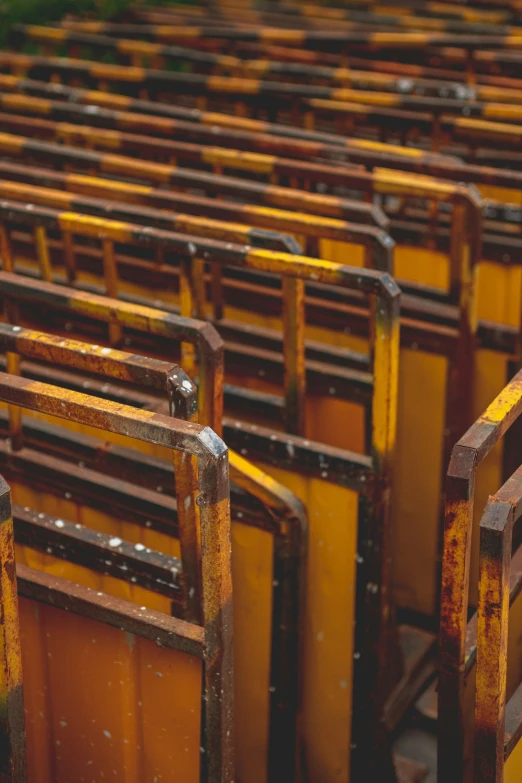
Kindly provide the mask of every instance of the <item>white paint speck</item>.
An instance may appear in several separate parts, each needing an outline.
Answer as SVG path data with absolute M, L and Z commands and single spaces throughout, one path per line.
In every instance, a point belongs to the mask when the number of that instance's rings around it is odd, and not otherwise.
M 111 739 L 112 737 L 111 733 L 109 731 L 105 730 L 103 730 L 103 733 L 105 737 Z
M 122 540 L 119 538 L 116 537 L 111 539 L 110 538 L 109 545 L 112 547 L 118 547 L 122 544 Z

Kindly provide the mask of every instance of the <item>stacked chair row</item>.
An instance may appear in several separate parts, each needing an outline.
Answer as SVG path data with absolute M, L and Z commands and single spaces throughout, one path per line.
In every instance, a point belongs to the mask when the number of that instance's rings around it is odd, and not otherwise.
M 397 755 L 394 742 L 413 718 L 429 727 L 438 710 L 438 780 L 495 783 L 520 776 L 518 689 L 522 678 L 517 521 L 520 514 L 521 355 L 522 85 L 516 66 L 522 58 L 522 18 L 517 3 L 480 4 L 344 2 L 342 6 L 222 0 L 206 6 L 132 6 L 112 21 L 67 18 L 48 26 L 14 26 L 0 55 L 0 346 L 1 601 L 4 770 L 9 780 L 49 783 L 76 780 L 343 783 L 421 781 L 426 767 Z

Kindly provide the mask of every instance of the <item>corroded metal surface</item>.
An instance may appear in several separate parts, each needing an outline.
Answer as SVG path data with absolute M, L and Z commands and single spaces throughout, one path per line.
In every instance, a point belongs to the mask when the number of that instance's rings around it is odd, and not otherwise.
M 34 410 L 165 446 L 196 456 L 198 463 L 198 505 L 200 510 L 202 543 L 202 600 L 205 647 L 205 683 L 206 691 L 205 736 L 209 757 L 207 774 L 209 780 L 233 780 L 233 720 L 231 583 L 230 566 L 230 521 L 228 483 L 228 454 L 225 446 L 209 428 L 103 400 L 41 383 L 3 374 L 1 382 L 3 400 Z
M 506 616 L 520 589 L 517 555 L 509 576 L 513 495 L 492 498 L 482 525 L 481 586 L 479 613 L 468 622 L 471 525 L 477 467 L 518 417 L 521 397 L 518 376 L 470 430 L 477 396 L 499 380 L 480 368 L 487 348 L 492 362 L 520 359 L 520 330 L 515 316 L 498 325 L 483 304 L 496 304 L 484 261 L 492 263 L 513 314 L 519 305 L 511 296 L 520 256 L 520 191 L 521 15 L 516 1 L 499 5 L 351 0 L 342 8 L 304 4 L 219 0 L 208 6 L 131 7 L 109 23 L 70 18 L 52 27 L 15 27 L 8 38 L 13 51 L 0 53 L 0 249 L 3 265 L 0 282 L 8 322 L 40 330 L 48 301 L 50 322 L 63 329 L 56 311 L 74 313 L 68 326 L 77 339 L 91 316 L 109 324 L 109 346 L 122 360 L 110 394 L 94 417 L 113 427 L 132 426 L 104 403 L 132 404 L 139 399 L 118 382 L 141 377 L 143 359 L 119 351 L 133 330 L 141 335 L 141 351 L 170 360 L 169 339 L 180 341 L 180 363 L 191 378 L 199 371 L 200 419 L 245 456 L 291 471 L 295 479 L 328 477 L 328 481 L 358 492 L 351 780 L 396 781 L 383 715 L 398 723 L 418 689 L 416 665 L 401 672 L 391 587 L 391 499 L 397 452 L 399 360 L 442 359 L 444 409 L 440 442 L 426 444 L 448 468 L 441 594 L 440 781 L 467 783 L 470 758 L 465 742 L 473 732 L 462 711 L 466 686 L 477 673 L 477 782 L 502 779 L 504 759 L 521 737 L 519 699 L 508 703 L 504 733 Z M 300 737 L 302 605 L 306 580 L 306 510 L 283 488 L 232 452 L 229 461 L 235 481 L 257 504 L 249 523 L 274 533 L 269 780 L 291 780 L 307 754 Z M 42 453 L 41 480 L 56 488 L 72 477 L 62 458 L 80 447 L 37 425 L 23 431 L 16 402 L 32 403 L 33 386 L 43 411 L 57 412 L 57 398 L 42 386 L 60 381 L 59 369 L 35 366 L 45 353 L 55 360 L 58 339 L 34 341 L 21 362 L 9 327 L 1 329 L 9 381 L 0 384 L 9 408 L 0 420 L 14 447 L 10 456 L 0 447 L 0 462 L 27 475 Z M 188 518 L 176 516 L 177 531 L 193 553 L 205 552 L 225 575 L 216 592 L 209 569 L 200 571 L 199 555 L 182 567 L 202 589 L 205 633 L 218 645 L 231 601 L 220 520 L 229 511 L 221 494 L 200 542 L 198 516 L 205 527 L 204 509 L 191 501 Z M 311 401 L 328 390 L 334 404 L 348 402 L 363 407 L 365 455 L 307 440 Z M 201 457 L 187 450 L 176 453 L 177 492 L 201 500 Z M 168 470 L 110 447 L 95 459 L 136 476 Z M 144 432 L 169 403 L 149 378 L 134 431 Z M 182 316 L 169 332 L 155 316 L 144 330 L 141 317 L 162 291 Z M 87 416 L 76 397 L 79 381 L 70 374 L 62 399 L 68 415 Z M 97 502 L 110 490 L 124 504 L 125 488 L 114 473 L 98 479 Z M 519 465 L 516 428 L 504 450 L 504 471 Z M 401 313 L 393 263 L 402 270 L 405 256 L 414 272 L 404 282 Z M 188 325 L 192 318 L 211 318 L 222 336 Z M 344 348 L 345 337 L 364 340 L 370 355 Z M 254 424 L 222 416 L 223 392 L 232 412 L 247 415 Z M 441 267 L 447 263 L 443 285 L 420 282 Z M 235 383 L 223 384 L 223 355 Z M 248 315 L 244 324 L 229 316 L 229 307 Z M 41 278 L 17 283 L 16 270 Z M 65 280 L 77 290 L 60 293 L 56 284 Z M 88 476 L 74 484 L 85 498 Z M 426 515 L 420 507 L 414 511 L 421 526 Z M 153 377 L 159 358 L 146 365 Z M 418 404 L 407 388 L 407 405 Z M 194 593 L 194 620 L 200 603 Z
M 464 725 L 463 707 L 466 669 L 465 665 L 470 556 L 475 477 L 477 467 L 522 412 L 522 379 L 519 373 L 454 447 L 448 473 L 446 487 L 446 506 L 441 597 L 439 700 L 439 779 L 460 781 L 464 778 L 466 764 L 471 764 L 464 756 L 464 734 L 470 729 Z
M 23 679 L 21 655 L 13 526 L 9 488 L 4 479 L 0 477 L 0 637 L 1 653 L 0 664 L 1 668 L 0 687 L 0 777 L 8 783 L 26 783 L 27 779 L 24 705 L 23 698 Z

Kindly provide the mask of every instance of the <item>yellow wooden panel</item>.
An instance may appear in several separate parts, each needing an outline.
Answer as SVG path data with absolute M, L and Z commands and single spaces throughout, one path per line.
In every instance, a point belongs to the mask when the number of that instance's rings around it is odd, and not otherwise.
M 199 779 L 200 733 L 201 661 L 179 652 L 157 647 L 154 643 L 87 618 L 21 599 L 21 629 L 28 733 L 29 783 L 67 783 L 71 781 L 116 780 L 126 783 L 140 783 L 154 779 L 167 781 L 175 767 L 180 780 L 196 783 Z
M 488 185 L 481 185 L 479 188 L 481 195 L 486 198 L 502 202 L 508 204 L 510 203 L 519 205 L 522 204 L 522 192 L 519 188 L 513 189 L 505 187 Z
M 510 608 L 509 619 L 508 644 L 507 690 L 506 691 L 508 701 L 522 681 L 522 595 L 519 595 Z
M 365 415 L 364 408 L 360 405 L 331 397 L 321 396 L 307 397 L 306 404 L 306 437 L 319 443 L 360 453 L 365 453 Z
M 518 266 L 505 266 L 483 261 L 479 264 L 478 281 L 478 313 L 480 318 L 498 323 L 518 327 L 520 323 L 521 301 L 522 269 Z
M 24 687 L 24 698 L 27 745 L 28 777 L 29 783 L 55 783 L 52 761 L 54 751 L 51 722 L 51 692 L 47 686 L 47 656 L 45 631 L 40 619 L 41 605 L 28 599 L 19 598 L 19 611 Z
M 519 783 L 522 775 L 522 741 L 519 741 L 511 754 L 505 764 L 504 773 L 504 783 Z
M 233 579 L 236 590 L 234 604 L 237 731 L 237 761 L 239 778 L 247 783 L 264 783 L 266 779 L 266 758 L 268 742 L 269 676 L 271 645 L 271 635 L 273 552 L 273 539 L 271 534 L 235 521 L 232 526 Z M 88 568 L 72 564 L 48 554 L 38 552 L 28 547 L 17 547 L 17 555 L 20 562 L 89 587 L 158 611 L 170 614 L 170 601 L 165 597 L 119 579 L 94 572 Z M 174 556 L 179 556 L 179 540 L 137 525 L 112 518 L 107 514 L 84 506 L 78 508 L 81 523 L 102 532 L 120 536 L 131 542 L 141 543 Z M 44 504 L 50 496 L 39 493 L 37 502 Z
M 236 723 L 236 778 L 244 783 L 267 783 L 267 764 L 270 669 L 273 555 L 273 538 L 271 534 L 246 525 L 232 523 L 232 569 L 234 589 L 234 632 Z
M 335 240 L 325 239 L 321 239 L 319 243 L 320 253 L 320 258 L 326 260 L 351 266 L 363 267 L 365 264 L 365 250 L 364 246 Z
M 352 684 L 353 637 L 358 498 L 357 493 L 321 480 L 296 475 L 269 465 L 261 465 L 262 469 L 285 485 L 306 503 L 309 521 L 309 546 L 307 580 L 307 604 L 304 649 L 304 730 L 306 749 L 306 763 L 310 781 L 314 783 L 347 783 L 349 766 Z
M 438 540 L 442 462 L 442 444 L 444 425 L 447 363 L 444 358 L 403 348 L 400 359 L 398 407 L 398 423 L 392 510 L 392 521 L 394 540 L 394 569 L 396 597 L 399 605 L 430 615 L 435 610 L 436 570 L 436 556 Z
M 448 290 L 449 280 L 449 263 L 447 255 L 437 251 L 403 245 L 398 245 L 395 251 L 395 275 L 397 279 L 421 283 L 438 288 L 444 291 Z

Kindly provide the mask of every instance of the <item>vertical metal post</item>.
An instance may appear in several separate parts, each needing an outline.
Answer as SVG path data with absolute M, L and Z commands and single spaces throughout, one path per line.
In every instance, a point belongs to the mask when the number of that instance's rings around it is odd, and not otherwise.
M 10 490 L 4 479 L 0 476 L 0 779 L 10 783 L 26 783 L 27 779 L 26 748 L 22 669 L 14 545 L 13 523 L 11 513 Z

